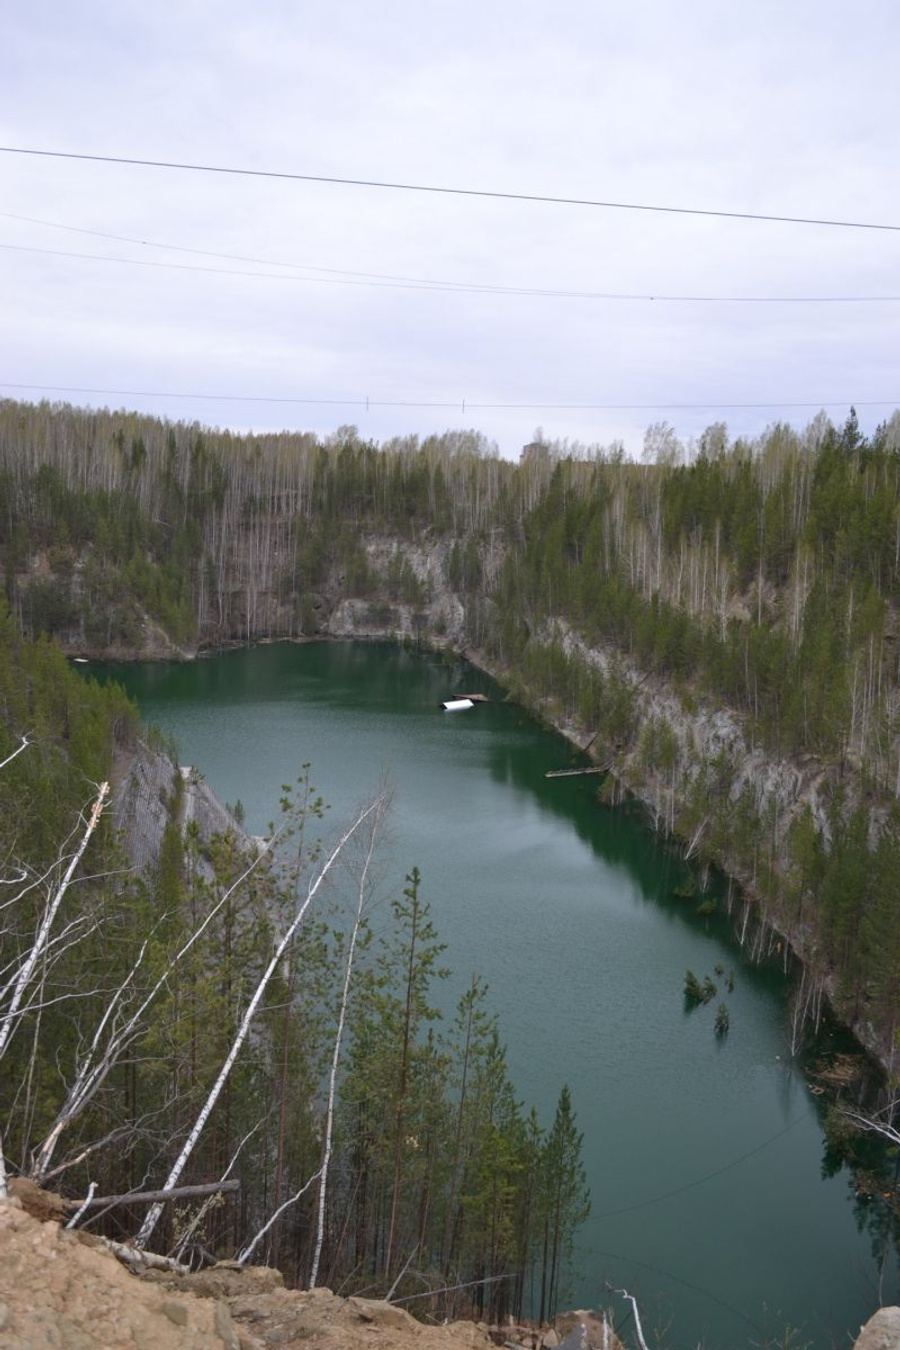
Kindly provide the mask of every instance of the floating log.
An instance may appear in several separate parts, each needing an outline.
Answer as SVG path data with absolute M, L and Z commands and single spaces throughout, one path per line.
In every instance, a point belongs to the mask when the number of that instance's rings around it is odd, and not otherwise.
M 545 778 L 553 778 L 588 775 L 597 775 L 607 773 L 614 766 L 615 756 L 601 764 L 575 768 L 546 771 Z
M 607 772 L 608 766 L 592 766 L 588 767 L 548 771 L 544 774 L 546 778 L 557 778 L 574 776 L 597 775 Z
M 492 700 L 487 696 L 481 693 L 458 693 L 453 695 L 453 699 L 466 699 L 473 703 L 488 703 Z

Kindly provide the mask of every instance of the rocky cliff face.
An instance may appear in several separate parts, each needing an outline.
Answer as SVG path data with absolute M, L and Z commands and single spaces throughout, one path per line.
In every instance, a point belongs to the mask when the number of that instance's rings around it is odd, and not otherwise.
M 249 852 L 255 845 L 193 767 L 176 767 L 165 752 L 139 741 L 132 747 L 118 752 L 113 771 L 113 819 L 127 857 L 140 875 L 151 875 L 158 865 L 165 832 L 170 823 L 176 824 L 183 835 L 189 825 L 196 826 L 201 849 L 199 863 L 201 870 L 205 865 L 202 848 L 213 836 L 231 831 Z
M 579 748 L 591 741 L 588 753 L 598 762 L 608 763 L 612 800 L 625 793 L 643 804 L 655 828 L 682 838 L 687 856 L 713 863 L 741 886 L 739 926 L 742 942 L 749 934 L 753 956 L 777 950 L 787 965 L 792 951 L 805 966 L 794 1030 L 798 1032 L 804 1015 L 817 1017 L 827 999 L 889 1077 L 896 1072 L 900 1059 L 892 1028 L 875 1024 L 841 1006 L 835 980 L 820 957 L 817 933 L 809 915 L 799 918 L 788 896 L 787 838 L 792 825 L 806 808 L 827 841 L 831 832 L 826 800 L 837 786 L 845 793 L 845 810 L 854 804 L 861 790 L 850 765 L 824 764 L 812 755 L 795 760 L 750 742 L 736 712 L 650 676 L 611 646 L 590 646 L 563 620 L 548 621 L 535 640 L 555 643 L 607 674 L 612 672 L 628 686 L 634 706 L 634 731 L 623 744 L 611 744 L 601 728 L 586 727 L 551 701 L 534 700 L 534 708 Z M 738 855 L 716 823 L 724 815 L 736 815 L 743 808 L 749 815 L 750 850 Z M 493 667 L 491 671 L 501 683 L 514 673 Z M 878 828 L 877 812 L 872 814 L 872 828 Z M 663 752 L 658 745 L 664 731 L 666 740 Z M 469 658 L 478 663 L 480 654 L 469 652 Z

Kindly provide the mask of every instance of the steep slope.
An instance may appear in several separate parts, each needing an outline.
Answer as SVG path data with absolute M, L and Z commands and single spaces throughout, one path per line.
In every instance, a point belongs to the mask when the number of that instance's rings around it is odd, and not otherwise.
M 338 1296 L 324 1288 L 306 1292 L 284 1289 L 279 1272 L 265 1267 L 215 1266 L 198 1274 L 177 1275 L 152 1269 L 140 1279 L 126 1269 L 101 1240 L 79 1231 L 66 1231 L 56 1219 L 46 1217 L 55 1197 L 24 1191 L 24 1204 L 16 1195 L 0 1201 L 0 1350 L 169 1350 L 289 1350 L 300 1345 L 321 1350 L 484 1350 L 499 1343 L 534 1350 L 558 1345 L 572 1326 L 585 1329 L 578 1350 L 621 1350 L 619 1339 L 593 1314 L 565 1314 L 556 1321 L 559 1330 L 516 1327 L 511 1323 L 502 1329 L 466 1321 L 428 1327 L 400 1307 L 380 1300 Z M 43 1208 L 42 1218 L 28 1211 Z

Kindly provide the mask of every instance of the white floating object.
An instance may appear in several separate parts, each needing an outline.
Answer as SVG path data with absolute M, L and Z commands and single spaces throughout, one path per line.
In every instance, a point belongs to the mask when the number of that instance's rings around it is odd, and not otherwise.
M 84 664 L 89 663 L 87 658 L 74 657 L 72 658 L 75 663 Z
M 443 701 L 442 707 L 446 710 L 451 711 L 471 709 L 475 704 L 470 698 L 462 698 L 460 699 L 451 699 Z

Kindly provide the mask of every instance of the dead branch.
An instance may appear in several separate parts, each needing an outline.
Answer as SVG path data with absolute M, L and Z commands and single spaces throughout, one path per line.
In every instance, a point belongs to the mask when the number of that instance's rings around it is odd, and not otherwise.
M 398 1286 L 409 1268 L 420 1244 L 416 1243 L 412 1249 L 405 1263 L 385 1296 L 385 1301 L 389 1303 L 391 1302 Z
M 81 1164 L 94 1153 L 121 1139 L 132 1137 L 150 1121 L 166 1112 L 171 1103 L 166 1101 L 161 1108 L 147 1112 L 137 1119 L 116 1127 L 103 1137 L 84 1147 L 77 1153 L 43 1174 L 42 1181 L 46 1184 L 49 1180 L 70 1169 Z
M 240 1266 L 245 1265 L 260 1241 L 274 1224 L 284 1211 L 301 1198 L 320 1175 L 320 1170 L 313 1174 L 305 1184 L 291 1197 L 278 1207 L 271 1217 L 236 1257 L 236 1263 Z
M 881 1119 L 878 1115 L 870 1116 L 845 1108 L 841 1114 L 858 1128 L 863 1131 L 876 1133 L 887 1139 L 896 1145 L 900 1145 L 900 1130 L 894 1125 L 890 1119 Z
M 73 1215 L 66 1224 L 66 1229 L 69 1230 L 76 1228 L 79 1221 L 82 1216 L 92 1203 L 93 1198 L 96 1187 L 96 1183 L 92 1181 L 89 1186 L 87 1197 L 81 1203 Z M 78 1202 L 64 1202 L 69 1204 Z
M 495 1276 L 448 1286 L 443 1286 L 393 1300 L 394 1304 L 400 1304 L 445 1293 L 517 1278 L 517 1272 L 512 1272 L 507 1274 Z
M 684 856 L 686 860 L 690 860 L 696 852 L 700 842 L 703 833 L 709 823 L 709 818 L 705 816 L 700 823 L 690 841 Z
M 26 736 L 23 736 L 20 746 L 2 761 L 0 761 L 0 771 L 21 753 L 26 747 L 32 743 Z
M 96 1030 L 87 1054 L 79 1066 L 66 1098 L 48 1135 L 38 1151 L 31 1173 L 32 1178 L 39 1182 L 46 1176 L 52 1156 L 62 1132 L 92 1098 L 124 1051 L 142 1033 L 144 1016 L 173 971 L 210 924 L 232 894 L 252 872 L 280 835 L 279 830 L 260 848 L 247 868 L 224 893 L 176 954 L 132 1015 L 115 1026 L 105 1047 L 100 1051 L 102 1036 L 108 1023 L 118 1015 L 119 1006 L 131 989 L 133 980 L 143 960 L 148 942 L 143 944 L 133 967 L 110 1002 Z M 169 1178 L 168 1186 L 175 1185 L 176 1178 Z
M 204 1219 L 213 1201 L 213 1195 L 200 1207 L 187 1226 L 176 1246 L 169 1254 L 174 1259 L 179 1259 L 187 1248 L 190 1241 Z M 244 1136 L 234 1153 L 220 1181 L 224 1182 L 237 1163 L 239 1157 L 245 1145 L 266 1121 L 270 1113 L 266 1113 Z

